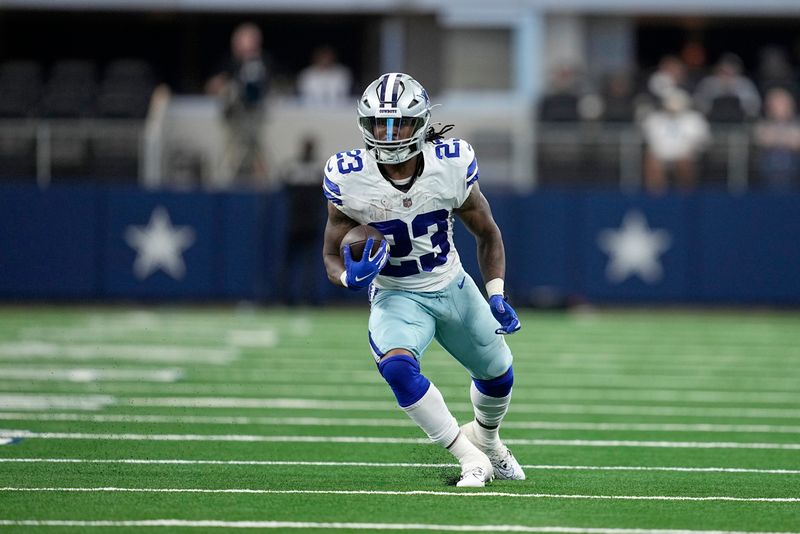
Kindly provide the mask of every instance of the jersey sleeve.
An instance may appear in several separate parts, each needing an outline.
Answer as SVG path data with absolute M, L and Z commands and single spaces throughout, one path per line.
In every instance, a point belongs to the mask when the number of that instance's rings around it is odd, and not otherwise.
M 322 187 L 324 196 L 329 201 L 341 210 L 343 207 L 343 198 L 341 188 L 341 176 L 336 167 L 336 157 L 334 154 L 326 163 L 324 170 Z
M 447 141 L 452 144 L 459 147 L 453 151 L 458 155 L 451 160 L 455 167 L 455 186 L 456 196 L 455 201 L 456 207 L 459 207 L 465 202 L 469 195 L 472 188 L 479 178 L 479 169 L 476 155 L 474 150 L 468 142 L 458 139 L 452 139 Z

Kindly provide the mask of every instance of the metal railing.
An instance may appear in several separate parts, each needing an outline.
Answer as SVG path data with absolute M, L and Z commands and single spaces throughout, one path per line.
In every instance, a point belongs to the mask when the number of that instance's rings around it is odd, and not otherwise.
M 39 187 L 47 187 L 53 180 L 76 177 L 136 183 L 142 174 L 144 121 L 124 119 L 0 119 L 0 173 L 6 178 L 30 179 L 34 176 Z
M 163 140 L 159 133 L 164 126 L 147 128 L 145 120 L 111 119 L 44 119 L 0 120 L 0 177 L 34 179 L 42 188 L 54 181 L 76 178 L 92 179 L 99 182 L 120 181 L 152 186 L 161 178 Z M 640 129 L 633 124 L 573 123 L 558 122 L 533 124 L 525 145 L 531 148 L 522 152 L 537 186 L 558 185 L 605 186 L 618 187 L 625 191 L 638 191 L 642 186 L 644 142 Z M 712 127 L 712 142 L 701 158 L 699 184 L 718 183 L 735 193 L 745 191 L 755 182 L 752 160 L 751 129 L 749 125 L 726 125 Z M 484 171 L 502 181 L 500 174 L 511 172 L 520 156 L 519 141 L 511 131 L 492 131 L 488 133 L 476 132 L 474 142 Z
M 538 181 L 539 185 L 616 185 L 625 191 L 637 191 L 642 187 L 645 144 L 641 130 L 634 124 L 616 124 L 551 122 L 538 124 L 535 150 Z M 722 183 L 731 192 L 743 192 L 753 182 L 751 134 L 751 127 L 747 125 L 713 125 L 711 143 L 698 159 L 699 176 L 697 184 Z

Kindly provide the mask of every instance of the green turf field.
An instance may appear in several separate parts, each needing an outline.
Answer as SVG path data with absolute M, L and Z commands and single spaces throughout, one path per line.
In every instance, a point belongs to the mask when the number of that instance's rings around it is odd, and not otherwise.
M 430 444 L 396 406 L 391 392 L 377 372 L 366 343 L 367 306 L 357 308 L 309 310 L 203 309 L 0 308 L 0 523 L 0 532 L 240 532 L 244 529 L 297 532 L 609 532 L 631 534 L 645 531 L 800 532 L 800 315 L 794 313 L 637 311 L 566 314 L 523 313 L 523 331 L 508 339 L 515 356 L 515 397 L 501 435 L 527 470 L 526 482 L 495 482 L 484 489 L 462 490 L 452 486 L 459 472 L 446 451 Z M 471 418 L 467 374 L 438 347 L 432 344 L 422 363 L 423 371 L 438 385 L 460 423 Z

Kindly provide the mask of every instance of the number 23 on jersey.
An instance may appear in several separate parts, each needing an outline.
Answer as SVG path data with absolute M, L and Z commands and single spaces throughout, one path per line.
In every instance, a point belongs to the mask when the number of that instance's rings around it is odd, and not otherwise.
M 392 236 L 394 243 L 390 249 L 390 261 L 380 273 L 385 276 L 404 277 L 418 274 L 421 266 L 423 271 L 431 271 L 437 266 L 446 263 L 450 247 L 448 236 L 449 215 L 447 210 L 442 209 L 431 212 L 419 214 L 411 221 L 410 225 L 399 219 L 369 223 L 387 236 Z M 412 236 L 416 238 L 429 235 L 431 251 L 418 256 L 412 254 L 413 248 Z

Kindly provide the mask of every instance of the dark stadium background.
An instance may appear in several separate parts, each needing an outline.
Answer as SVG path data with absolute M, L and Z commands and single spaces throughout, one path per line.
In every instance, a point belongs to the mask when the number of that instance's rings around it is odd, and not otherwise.
M 282 270 L 288 222 L 284 194 L 275 178 L 267 191 L 205 187 L 214 177 L 207 159 L 212 137 L 195 147 L 185 133 L 213 127 L 213 97 L 202 97 L 205 82 L 224 65 L 232 29 L 245 20 L 260 26 L 272 72 L 271 91 L 282 102 L 269 107 L 268 126 L 273 173 L 294 156 L 294 142 L 306 132 L 318 135 L 324 156 L 359 145 L 349 101 L 334 113 L 337 126 L 317 129 L 319 111 L 295 105 L 295 78 L 319 44 L 331 44 L 353 76 L 352 98 L 381 71 L 381 26 L 399 16 L 405 26 L 405 68 L 422 79 L 435 100 L 450 91 L 441 16 L 434 9 L 383 10 L 308 9 L 293 12 L 291 7 L 228 10 L 84 9 L 25 8 L 20 2 L 0 10 L 0 62 L 25 60 L 40 65 L 45 83 L 57 62 L 72 58 L 92 61 L 100 88 L 104 69 L 120 58 L 141 58 L 152 68 L 153 84 L 168 87 L 174 99 L 182 130 L 165 119 L 161 128 L 174 131 L 154 183 L 144 176 L 141 137 L 147 115 L 126 122 L 133 133 L 118 142 L 101 128 L 114 128 L 115 119 L 99 116 L 95 110 L 74 118 L 42 116 L 38 107 L 26 116 L 6 116 L 0 162 L 1 241 L 5 257 L 0 267 L 0 298 L 112 300 L 122 298 L 279 301 L 275 274 Z M 751 144 L 744 163 L 730 164 L 738 149 L 727 141 L 732 134 L 746 140 L 752 135 L 753 123 L 712 125 L 715 140 L 704 158 L 696 191 L 652 197 L 625 180 L 640 180 L 641 168 L 620 166 L 616 126 L 593 120 L 537 125 L 537 101 L 547 87 L 549 73 L 541 69 L 537 96 L 515 112 L 501 91 L 514 84 L 513 62 L 509 79 L 490 80 L 486 94 L 468 88 L 480 84 L 480 74 L 465 78 L 468 89 L 436 110 L 433 117 L 462 126 L 453 133 L 473 142 L 482 166 L 481 183 L 505 227 L 509 257 L 509 292 L 521 306 L 560 306 L 590 302 L 792 305 L 800 302 L 797 192 L 767 192 L 755 171 L 755 153 Z M 681 14 L 667 4 L 661 14 L 654 8 L 622 14 L 600 11 L 582 17 L 587 21 L 609 17 L 632 27 L 632 81 L 639 92 L 663 55 L 676 54 L 687 41 L 699 41 L 705 49 L 707 70 L 726 52 L 740 56 L 746 76 L 755 76 L 762 47 L 771 46 L 784 50 L 797 74 L 800 45 L 799 18 L 725 8 Z M 143 280 L 132 279 L 133 249 L 121 239 L 125 226 L 144 225 L 156 204 L 191 204 L 195 198 L 211 204 L 211 220 L 197 220 L 196 213 L 171 221 L 176 225 L 205 225 L 209 230 L 187 251 L 188 279 L 176 281 L 160 270 Z M 643 213 L 651 229 L 665 228 L 673 238 L 669 249 L 663 252 L 664 279 L 649 283 L 634 275 L 613 283 L 603 275 L 609 259 L 596 243 L 602 229 L 619 228 L 630 209 Z M 78 161 L 59 166 L 57 159 L 43 174 L 36 138 L 42 125 L 50 127 L 52 158 L 60 144 L 82 153 Z M 478 129 L 493 106 L 501 106 L 506 117 L 515 116 L 532 137 L 529 146 L 497 124 Z M 241 202 L 250 206 L 234 220 L 253 241 L 233 245 L 224 238 L 234 219 L 225 220 L 227 207 Z M 358 299 L 327 286 L 320 265 L 314 267 L 319 299 Z M 469 236 L 458 230 L 466 265 L 477 274 Z M 54 226 L 79 235 L 83 248 L 76 252 L 73 241 L 50 233 Z M 112 205 L 129 202 L 132 220 L 115 220 Z M 70 218 L 72 204 L 82 206 L 84 220 Z M 568 137 L 566 148 L 559 145 L 554 130 Z M 744 177 L 746 184 L 730 181 L 733 171 Z M 88 136 L 81 146 L 68 145 L 80 135 Z M 181 172 L 194 180 L 188 185 L 176 179 Z M 197 113 L 207 118 L 203 124 L 190 122 Z M 531 59 L 553 52 L 530 50 Z M 547 147 L 565 151 L 551 159 Z M 293 119 L 282 118 L 286 108 L 295 114 Z M 621 125 L 635 133 L 637 123 Z M 479 28 L 494 30 L 491 22 Z

